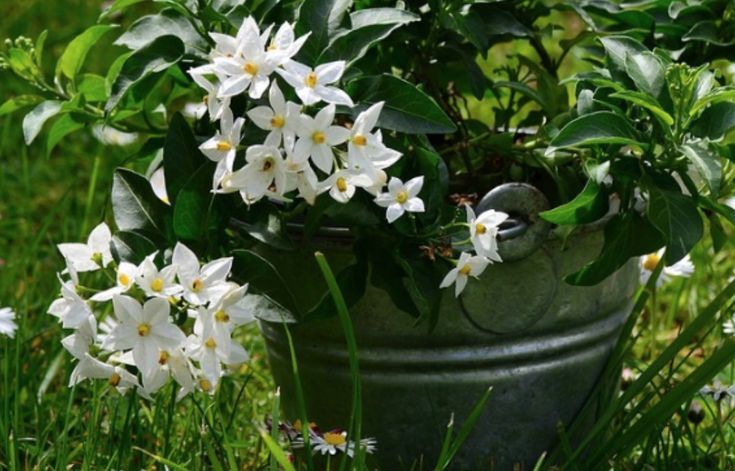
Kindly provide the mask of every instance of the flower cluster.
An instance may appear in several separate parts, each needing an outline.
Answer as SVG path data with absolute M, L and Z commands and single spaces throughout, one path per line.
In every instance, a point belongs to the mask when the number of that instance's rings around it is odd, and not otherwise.
M 63 345 L 78 361 L 70 379 L 70 386 L 89 378 L 105 379 L 121 392 L 134 387 L 143 397 L 149 397 L 173 378 L 180 387 L 178 399 L 196 389 L 212 394 L 226 369 L 242 363 L 248 359 L 248 354 L 241 345 L 232 339 L 234 329 L 253 320 L 253 316 L 243 303 L 247 288 L 228 280 L 233 258 L 223 258 L 201 265 L 193 252 L 180 242 L 174 247 L 169 265 L 157 264 L 157 253 L 150 254 L 138 265 L 123 261 L 118 264 L 114 261 L 111 251 L 112 236 L 108 227 L 103 222 L 91 232 L 86 243 L 66 243 L 57 245 L 66 262 L 66 270 L 59 274 L 61 297 L 52 303 L 48 312 L 58 318 L 64 328 L 74 331 L 62 340 Z M 103 289 L 80 284 L 82 273 L 87 281 Z
M 317 454 L 334 456 L 339 453 L 347 454 L 348 456 L 353 457 L 356 450 L 356 442 L 348 439 L 348 434 L 345 430 L 339 429 L 334 429 L 323 433 L 316 424 L 310 423 L 308 427 L 309 443 L 313 454 Z M 287 422 L 279 423 L 279 430 L 285 437 L 292 449 L 299 449 L 304 448 L 305 444 L 303 433 L 303 426 L 299 419 L 293 423 Z M 377 441 L 373 438 L 365 438 L 360 440 L 360 448 L 364 450 L 367 454 L 373 454 L 377 449 Z
M 475 255 L 467 251 L 462 252 L 456 263 L 456 267 L 449 271 L 441 283 L 440 287 L 445 288 L 455 284 L 455 296 L 459 296 L 464 289 L 470 276 L 477 278 L 482 274 L 489 264 L 502 261 L 498 251 L 497 239 L 500 225 L 509 218 L 508 214 L 490 209 L 477 216 L 470 205 L 466 205 L 467 217 L 466 227 L 468 227 L 470 236 L 467 242 L 471 242 Z
M 188 70 L 194 81 L 208 93 L 205 99 L 210 120 L 219 121 L 220 131 L 200 146 L 200 150 L 217 165 L 213 179 L 213 191 L 220 193 L 239 192 L 246 203 L 251 204 L 263 198 L 286 200 L 294 193 L 312 205 L 319 194 L 328 192 L 334 200 L 344 204 L 353 197 L 358 187 L 374 195 L 376 204 L 387 208 L 387 219 L 391 223 L 406 212 L 424 212 L 424 203 L 418 196 L 423 183 L 421 176 L 406 183 L 394 178 L 389 182 L 385 170 L 399 160 L 402 154 L 386 146 L 377 122 L 383 107 L 383 102 L 376 103 L 361 112 L 351 125 L 342 125 L 335 118 L 338 105 L 353 108 L 355 104 L 347 93 L 336 86 L 344 74 L 346 63 L 341 61 L 320 64 L 313 68 L 292 60 L 310 34 L 297 38 L 290 23 L 283 23 L 272 36 L 272 26 L 261 32 L 254 18 L 248 16 L 234 37 L 218 33 L 209 33 L 215 44 L 210 54 L 210 63 Z M 245 165 L 235 170 L 236 155 L 243 137 L 244 117 L 235 117 L 230 106 L 232 98 L 245 93 L 253 100 L 259 100 L 259 106 L 250 107 L 246 114 L 253 124 L 268 133 L 262 143 L 245 148 Z M 276 76 L 292 89 L 300 103 L 288 101 L 278 84 Z M 387 183 L 389 192 L 382 192 Z

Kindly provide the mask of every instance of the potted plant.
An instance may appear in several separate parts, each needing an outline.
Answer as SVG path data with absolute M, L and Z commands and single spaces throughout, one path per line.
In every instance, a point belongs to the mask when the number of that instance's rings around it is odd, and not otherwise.
M 378 2 L 244 2 L 220 1 L 163 2 L 163 10 L 136 20 L 114 43 L 128 49 L 112 62 L 106 76 L 81 72 L 90 47 L 118 26 L 102 22 L 74 39 L 57 64 L 53 85 L 41 74 L 42 41 L 16 40 L 3 55 L 3 65 L 38 88 L 38 93 L 9 100 L 0 113 L 33 107 L 23 120 L 27 143 L 54 117 L 47 147 L 92 123 L 140 136 L 138 155 L 148 174 L 118 169 L 111 192 L 116 232 L 99 225 L 86 243 L 59 246 L 67 261 L 61 297 L 49 310 L 74 332 L 64 344 L 81 361 L 73 381 L 102 376 L 115 386 L 152 394 L 172 375 L 186 393 L 198 389 L 213 393 L 225 369 L 247 357 L 229 335 L 252 314 L 260 317 L 287 420 L 299 418 L 298 389 L 292 374 L 289 334 L 293 338 L 310 419 L 325 429 L 346 425 L 351 405 L 347 354 L 334 303 L 312 257 L 315 249 L 326 253 L 353 318 L 361 357 L 365 431 L 379 440 L 378 462 L 387 469 L 439 453 L 443 430 L 452 413 L 462 420 L 489 385 L 496 390 L 457 460 L 460 465 L 529 466 L 556 442 L 556 424 L 571 422 L 588 399 L 625 320 L 638 279 L 637 257 L 667 249 L 653 265 L 679 262 L 703 236 L 705 214 L 714 239 L 722 238 L 720 218 L 735 222 L 732 210 L 717 201 L 729 188 L 729 148 L 719 142 L 733 125 L 733 87 L 722 85 L 707 64 L 694 68 L 685 62 L 713 58 L 727 50 L 702 40 L 700 22 L 681 32 L 689 14 L 702 18 L 701 8 L 641 6 L 639 22 L 665 14 L 672 26 L 652 36 L 619 7 L 550 5 L 535 1 L 479 3 L 449 2 L 391 6 Z M 322 450 L 354 451 L 343 434 L 314 435 Z M 116 285 L 87 291 L 86 271 L 113 274 Z M 114 2 L 102 18 L 114 16 L 135 2 Z M 99 333 L 97 319 L 108 315 L 115 323 Z M 572 58 L 576 45 L 592 68 Z M 725 2 L 712 2 L 709 14 L 726 10 Z

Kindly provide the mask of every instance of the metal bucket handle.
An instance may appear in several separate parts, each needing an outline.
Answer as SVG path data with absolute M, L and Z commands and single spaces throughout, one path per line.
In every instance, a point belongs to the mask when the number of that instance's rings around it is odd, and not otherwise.
M 500 226 L 498 236 L 498 251 L 504 262 L 519 260 L 527 257 L 533 253 L 548 239 L 551 228 L 551 224 L 540 217 L 539 213 L 549 208 L 549 203 L 546 197 L 534 186 L 524 183 L 506 183 L 496 187 L 487 193 L 477 205 L 476 212 L 478 214 L 490 209 L 507 213 L 510 217 Z

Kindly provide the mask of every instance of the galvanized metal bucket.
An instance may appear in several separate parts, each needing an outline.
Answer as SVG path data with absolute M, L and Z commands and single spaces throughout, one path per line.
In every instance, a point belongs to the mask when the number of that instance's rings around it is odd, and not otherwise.
M 489 386 L 494 389 L 484 412 L 452 464 L 452 469 L 512 469 L 516 463 L 529 470 L 540 456 L 557 442 L 557 424 L 568 424 L 575 418 L 595 385 L 630 310 L 630 300 L 638 282 L 638 267 L 632 262 L 595 287 L 573 287 L 562 280 L 598 255 L 603 237 L 599 230 L 585 231 L 566 243 L 548 236 L 549 227 L 535 216 L 547 204 L 541 194 L 527 185 L 509 184 L 495 189 L 480 204 L 479 211 L 492 207 L 509 212 L 529 226 L 524 229 L 512 228 L 503 231 L 506 241 L 500 243 L 505 262 L 490 266 L 478 281 L 472 281 L 458 300 L 447 292 L 442 301 L 438 325 L 431 334 L 424 326 L 414 327 L 414 319 L 397 309 L 385 292 L 369 285 L 363 298 L 351 310 L 359 350 L 363 404 L 363 435 L 377 438 L 378 449 L 373 462 L 383 470 L 407 469 L 418 459 L 426 469 L 434 466 L 450 417 L 459 425 Z M 322 429 L 348 426 L 351 408 L 351 382 L 344 336 L 337 318 L 312 323 L 291 325 L 309 417 Z M 285 416 L 295 420 L 298 414 L 287 340 L 281 324 L 261 322 L 273 374 L 281 390 Z M 305 288 L 319 275 L 310 259 L 315 247 L 303 247 L 300 255 L 289 254 L 292 268 L 287 277 Z M 343 245 L 324 242 L 318 248 L 337 260 L 346 253 Z

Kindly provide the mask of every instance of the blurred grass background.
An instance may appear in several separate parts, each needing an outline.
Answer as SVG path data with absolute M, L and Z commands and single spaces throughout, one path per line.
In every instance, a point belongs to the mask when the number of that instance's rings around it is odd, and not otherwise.
M 21 114 L 0 117 L 0 306 L 12 306 L 18 314 L 19 332 L 14 340 L 0 338 L 0 469 L 48 469 L 84 464 L 85 469 L 142 469 L 158 463 L 192 469 L 223 466 L 222 455 L 230 469 L 252 469 L 264 464 L 265 455 L 252 421 L 263 421 L 270 410 L 273 387 L 264 359 L 262 343 L 254 327 L 243 339 L 254 360 L 225 384 L 215 400 L 199 397 L 174 405 L 165 390 L 151 403 L 114 394 L 105 384 L 85 383 L 73 391 L 66 386 L 73 364 L 59 343 L 64 334 L 54 318 L 46 314 L 47 307 L 58 294 L 57 272 L 63 265 L 54 245 L 60 242 L 84 240 L 90 228 L 109 217 L 108 197 L 113 169 L 127 160 L 136 149 L 103 146 L 86 130 L 70 136 L 47 157 L 43 138 L 27 148 L 22 139 Z M 716 401 L 710 396 L 695 398 L 704 420 L 684 409 L 646 442 L 611 466 L 623 469 L 658 469 L 665 456 L 668 469 L 733 469 L 735 458 L 735 433 L 728 393 Z M 716 256 L 706 242 L 692 253 L 697 270 L 692 279 L 672 281 L 657 298 L 655 310 L 649 310 L 637 332 L 645 339 L 629 361 L 628 376 L 634 376 L 667 345 L 680 328 L 705 305 L 733 274 L 734 260 L 732 242 Z M 45 29 L 50 30 L 44 55 L 48 75 L 66 43 L 97 19 L 104 2 L 90 0 L 3 0 L 0 4 L 0 39 L 22 35 L 34 39 Z M 719 341 L 722 332 L 714 332 L 704 343 L 693 345 L 687 361 L 695 366 Z M 0 74 L 0 99 L 30 92 L 8 73 Z M 733 382 L 732 366 L 717 378 L 725 387 Z M 652 387 L 652 394 L 672 386 L 664 378 Z M 170 408 L 175 408 L 172 422 L 165 419 Z M 104 54 L 93 54 L 89 57 L 104 61 Z M 104 69 L 103 62 L 91 66 Z

